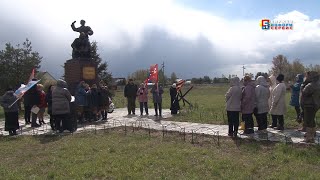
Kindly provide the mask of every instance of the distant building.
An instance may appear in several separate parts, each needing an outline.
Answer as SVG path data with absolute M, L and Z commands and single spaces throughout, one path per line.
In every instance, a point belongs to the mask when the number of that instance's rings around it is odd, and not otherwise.
M 119 78 L 113 78 L 112 80 L 112 84 L 117 85 L 119 86 L 127 84 L 126 83 L 126 78 L 121 78 L 123 77 Z
M 36 73 L 36 77 L 37 79 L 41 79 L 42 82 L 51 82 L 49 81 L 54 82 L 58 81 L 48 72 L 46 71 L 42 72 L 38 72 Z

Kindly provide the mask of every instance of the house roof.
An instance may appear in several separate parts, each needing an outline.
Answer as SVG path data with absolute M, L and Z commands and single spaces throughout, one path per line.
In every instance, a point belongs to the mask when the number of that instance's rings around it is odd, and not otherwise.
M 46 75 L 47 76 L 51 79 L 53 80 L 57 80 L 48 72 L 46 71 L 40 72 L 42 71 L 38 72 L 37 72 L 36 76 L 39 80 L 40 79 L 44 76 Z

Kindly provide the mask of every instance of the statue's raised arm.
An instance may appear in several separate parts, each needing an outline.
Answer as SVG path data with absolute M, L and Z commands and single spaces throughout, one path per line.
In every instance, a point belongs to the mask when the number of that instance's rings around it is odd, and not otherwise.
M 76 32 L 83 33 L 81 32 L 85 33 L 85 34 L 88 39 L 89 34 L 90 36 L 93 35 L 93 31 L 92 30 L 89 26 L 85 26 L 85 21 L 83 20 L 80 21 L 81 26 L 77 28 L 76 28 L 74 24 L 77 22 L 75 20 L 71 25 L 72 30 Z

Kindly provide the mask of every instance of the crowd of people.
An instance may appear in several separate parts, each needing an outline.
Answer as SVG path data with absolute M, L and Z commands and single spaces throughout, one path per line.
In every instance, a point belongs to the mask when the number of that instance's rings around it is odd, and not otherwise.
M 101 82 L 98 87 L 95 83 L 91 87 L 83 81 L 80 82 L 75 93 L 74 101 L 73 102 L 71 94 L 67 88 L 67 83 L 61 79 L 58 80 L 56 85 L 50 85 L 48 88 L 47 93 L 44 92 L 44 88 L 42 84 L 37 84 L 33 86 L 25 93 L 21 99 L 23 101 L 25 124 L 35 128 L 45 124 L 44 117 L 45 110 L 47 109 L 47 112 L 50 117 L 50 125 L 52 130 L 57 131 L 61 133 L 65 130 L 74 131 L 75 129 L 73 122 L 75 111 L 77 123 L 83 123 L 87 121 L 89 122 L 107 119 L 108 110 L 111 99 L 111 94 L 108 89 L 108 87 Z M 18 98 L 15 94 L 13 88 L 9 87 L 1 99 L 1 105 L 4 109 L 5 115 L 5 130 L 9 131 L 9 135 L 16 135 L 19 128 L 18 113 L 19 115 L 19 103 Z M 36 82 L 36 79 L 32 80 Z
M 136 101 L 137 97 L 140 105 L 140 116 L 143 116 L 144 109 L 145 111 L 145 115 L 149 115 L 148 104 L 148 89 L 147 84 L 143 83 L 141 83 L 139 89 L 138 86 L 134 83 L 133 79 L 129 79 L 128 84 L 125 86 L 124 91 L 124 97 L 127 98 L 127 103 L 128 115 L 135 115 Z M 154 116 L 159 117 L 157 116 L 162 117 L 162 95 L 164 92 L 163 87 L 157 83 L 156 84 L 155 82 L 150 91 L 151 95 L 152 93 L 152 98 L 155 112 Z M 170 88 L 171 106 L 170 105 L 171 114 L 177 114 L 179 109 L 180 109 L 178 101 L 177 90 L 175 82 Z
M 35 85 L 23 95 L 23 99 L 25 124 L 31 124 L 31 127 L 39 127 L 45 123 L 44 116 L 46 107 L 50 118 L 50 125 L 52 129 L 62 133 L 65 130 L 74 131 L 71 114 L 75 111 L 76 123 L 80 123 L 102 120 L 107 120 L 108 111 L 111 100 L 111 94 L 108 88 L 103 82 L 90 86 L 82 80 L 76 88 L 74 103 L 70 93 L 67 88 L 67 83 L 62 80 L 58 80 L 56 85 L 52 85 L 48 87 L 47 93 L 45 93 L 43 85 L 39 84 Z M 268 123 L 268 114 L 270 114 L 272 121 L 269 127 L 284 131 L 284 116 L 287 111 L 285 97 L 287 87 L 284 81 L 284 75 L 280 74 L 276 77 L 272 75 L 269 77 L 265 74 L 258 74 L 254 81 L 250 76 L 244 76 L 242 86 L 238 77 L 233 77 L 230 81 L 230 87 L 226 94 L 226 107 L 229 127 L 228 131 L 228 135 L 233 137 L 238 135 L 240 114 L 241 112 L 241 118 L 244 123 L 244 134 L 250 134 L 254 133 L 254 115 L 258 126 L 258 131 L 266 132 Z M 290 104 L 296 110 L 296 121 L 303 124 L 303 128 L 299 130 L 306 132 L 305 139 L 306 142 L 313 142 L 315 134 L 315 116 L 317 111 L 320 107 L 320 92 L 319 73 L 312 71 L 308 71 L 305 75 L 299 74 L 296 77 L 296 82 L 289 86 L 291 90 L 291 97 Z M 128 82 L 124 89 L 124 95 L 127 99 L 127 103 L 128 115 L 135 115 L 136 102 L 137 98 L 140 105 L 140 116 L 149 115 L 148 104 L 148 96 L 149 92 L 147 84 L 141 83 L 139 87 L 135 84 L 131 78 Z M 5 129 L 11 135 L 16 135 L 19 128 L 18 116 L 19 114 L 19 103 L 15 103 L 19 98 L 15 96 L 13 88 L 8 88 L 6 92 L 1 99 L 1 106 L 3 106 L 5 114 Z M 153 116 L 162 117 L 162 96 L 164 92 L 163 88 L 160 84 L 156 83 L 150 88 L 155 112 Z M 171 114 L 177 114 L 180 108 L 178 100 L 176 83 L 170 87 L 170 106 Z
M 254 133 L 254 115 L 258 126 L 258 131 L 262 132 L 266 132 L 268 123 L 268 112 L 271 116 L 272 122 L 269 127 L 279 130 L 284 130 L 284 116 L 287 110 L 285 98 L 287 87 L 284 81 L 284 75 L 280 74 L 276 77 L 272 75 L 269 77 L 265 74 L 259 74 L 254 82 L 250 76 L 245 76 L 243 79 L 243 86 L 241 86 L 239 77 L 235 77 L 230 80 L 230 87 L 225 96 L 226 98 L 226 107 L 229 127 L 228 131 L 228 135 L 234 137 L 238 135 L 240 112 L 242 122 L 244 122 L 244 134 L 250 134 Z M 291 94 L 290 105 L 294 107 L 296 112 L 296 122 L 303 123 L 303 128 L 299 130 L 307 132 L 306 133 L 304 142 L 314 142 L 314 138 L 316 133 L 315 115 L 320 106 L 320 91 L 319 76 L 318 72 L 310 71 L 305 73 L 305 77 L 301 74 L 296 75 L 296 82 L 289 86 L 291 90 Z

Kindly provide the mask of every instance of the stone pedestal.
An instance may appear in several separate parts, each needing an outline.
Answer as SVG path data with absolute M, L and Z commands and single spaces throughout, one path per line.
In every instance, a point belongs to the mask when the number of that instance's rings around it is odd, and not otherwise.
M 76 59 L 71 59 L 66 61 L 65 66 L 65 79 L 68 85 L 68 89 L 72 95 L 75 95 L 75 91 L 80 81 L 84 81 L 90 85 L 90 87 L 93 83 L 98 85 L 99 81 L 97 74 L 97 64 L 90 59 L 84 58 L 78 58 Z

